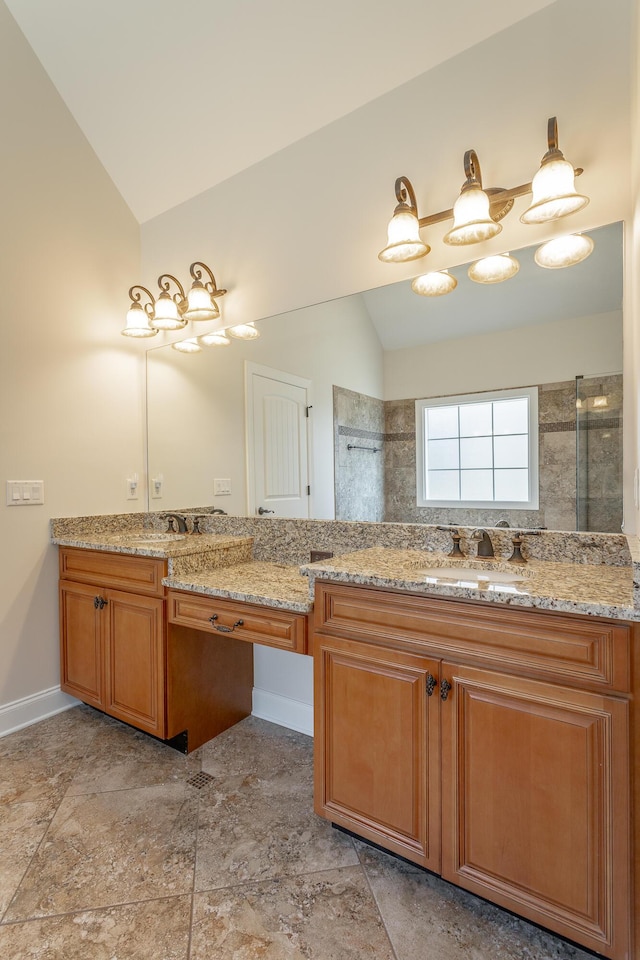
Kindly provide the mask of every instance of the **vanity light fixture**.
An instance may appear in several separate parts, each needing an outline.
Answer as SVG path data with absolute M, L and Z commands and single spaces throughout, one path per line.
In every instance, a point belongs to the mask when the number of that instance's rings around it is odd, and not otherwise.
M 581 262 L 589 256 L 594 248 L 594 242 L 591 237 L 583 234 L 570 234 L 557 237 L 545 242 L 538 247 L 534 255 L 535 262 L 542 267 L 553 269 L 558 269 L 574 265 Z
M 468 150 L 464 156 L 464 166 L 466 177 L 459 196 L 455 202 L 453 209 L 454 225 L 443 238 L 444 242 L 450 245 L 464 245 L 471 244 L 489 239 L 501 232 L 502 226 L 493 219 L 490 212 L 490 202 L 488 194 L 482 189 L 482 180 L 479 162 L 475 150 Z
M 500 222 L 513 208 L 515 199 L 533 193 L 532 202 L 520 219 L 525 223 L 542 223 L 569 215 L 588 204 L 588 198 L 575 192 L 574 177 L 582 173 L 581 167 L 574 169 L 558 148 L 558 130 L 556 117 L 548 119 L 547 133 L 548 149 L 532 182 L 525 183 L 509 189 L 483 187 L 479 160 L 474 150 L 469 150 L 464 154 L 465 182 L 453 208 L 423 217 L 419 217 L 414 188 L 405 175 L 396 179 L 395 190 L 398 203 L 388 227 L 387 246 L 377 255 L 383 262 L 408 262 L 425 256 L 431 248 L 419 235 L 422 228 L 451 219 L 455 222 L 443 239 L 447 244 L 457 246 L 480 242 L 496 236 L 502 229 Z
M 158 331 L 150 326 L 150 321 L 153 316 L 153 309 L 154 301 L 150 292 L 144 287 L 136 285 L 130 288 L 129 293 L 131 304 L 126 316 L 126 327 L 120 332 L 125 336 L 139 338 L 146 338 L 156 336 Z M 142 305 L 141 296 L 140 290 L 148 297 L 148 302 Z
M 259 338 L 260 334 L 253 322 L 247 322 L 249 323 L 236 325 L 225 330 L 225 333 L 237 339 L 248 340 Z
M 213 273 L 206 264 L 196 261 L 189 268 L 193 283 L 187 295 L 179 280 L 171 274 L 163 274 L 158 279 L 159 293 L 156 300 L 146 287 L 135 285 L 129 289 L 129 295 L 131 302 L 125 327 L 121 332 L 124 336 L 137 337 L 153 337 L 158 330 L 173 331 L 183 329 L 190 320 L 197 321 L 211 320 L 220 316 L 220 311 L 216 300 L 226 294 L 226 290 L 218 289 Z M 142 292 L 147 298 L 147 302 L 142 304 Z M 203 270 L 208 277 L 203 283 Z M 176 292 L 171 293 L 172 285 L 176 287 Z
M 457 285 L 457 279 L 446 270 L 434 271 L 415 278 L 411 284 L 413 291 L 419 295 L 431 297 L 443 296 L 453 291 Z
M 483 258 L 471 264 L 468 269 L 468 275 L 471 280 L 478 283 L 489 284 L 502 282 L 514 276 L 519 270 L 519 262 L 507 252 Z
M 205 347 L 214 346 L 231 346 L 231 340 L 226 335 L 224 331 L 213 331 L 198 337 L 198 343 Z
M 557 121 L 555 117 L 548 119 L 548 149 L 542 159 L 540 168 L 533 178 L 532 185 L 532 203 L 519 219 L 526 224 L 536 224 L 555 220 L 574 213 L 586 206 L 589 202 L 589 198 L 577 193 L 575 186 L 575 175 L 583 170 L 574 170 L 572 164 L 567 161 L 558 147 L 558 136 Z
M 196 353 L 201 351 L 202 347 L 195 338 L 191 338 L 184 340 L 172 343 L 172 348 L 179 352 L 190 354 Z
M 382 262 L 407 262 L 427 255 L 431 249 L 419 236 L 420 224 L 417 215 L 417 205 L 414 190 L 409 180 L 405 177 L 399 177 L 395 184 L 395 191 L 398 202 L 388 226 L 387 246 L 377 255 Z
M 161 291 L 154 305 L 154 314 L 150 321 L 152 327 L 158 330 L 174 331 L 186 327 L 187 321 L 182 317 L 180 307 L 185 301 L 185 295 L 183 287 L 175 277 L 169 274 L 158 277 L 158 284 Z M 172 282 L 176 285 L 179 292 L 172 295 L 170 290 Z
M 182 315 L 186 320 L 201 321 L 206 321 L 218 318 L 221 314 L 215 299 L 226 294 L 226 289 L 218 290 L 214 275 L 208 266 L 201 262 L 195 262 L 190 265 L 190 274 L 193 279 L 193 283 L 187 297 L 187 305 Z M 209 277 L 203 284 L 202 280 L 202 270 L 206 271 Z

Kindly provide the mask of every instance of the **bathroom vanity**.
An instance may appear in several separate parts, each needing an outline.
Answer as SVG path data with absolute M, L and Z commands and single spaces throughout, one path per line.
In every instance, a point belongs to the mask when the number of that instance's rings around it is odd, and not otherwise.
M 634 604 L 633 565 L 531 561 L 525 568 L 502 562 L 454 561 L 439 552 L 379 547 L 360 550 L 306 566 L 254 559 L 255 544 L 241 537 L 219 536 L 151 550 L 107 535 L 59 535 L 62 689 L 188 752 L 251 713 L 253 642 L 314 657 L 315 717 L 315 810 L 329 821 L 612 960 L 640 959 L 640 877 L 634 851 L 640 848 L 640 818 L 635 816 L 640 794 L 640 613 Z M 270 522 L 274 537 L 289 529 Z
M 633 626 L 610 621 L 398 593 L 356 585 L 318 581 L 314 608 L 316 811 L 333 822 L 441 875 L 446 879 L 609 957 L 630 956 L 630 732 Z

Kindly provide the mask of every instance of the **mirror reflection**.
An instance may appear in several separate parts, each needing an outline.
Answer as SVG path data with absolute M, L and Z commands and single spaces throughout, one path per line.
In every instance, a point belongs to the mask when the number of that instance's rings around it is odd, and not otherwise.
M 622 224 L 590 230 L 595 246 L 590 258 L 565 270 L 542 269 L 533 262 L 534 248 L 513 252 L 521 268 L 509 281 L 488 285 L 471 282 L 464 266 L 450 270 L 459 283 L 451 294 L 437 298 L 417 296 L 406 281 L 273 317 L 257 323 L 261 338 L 184 355 L 166 345 L 147 353 L 150 509 L 217 508 L 236 515 L 273 510 L 274 515 L 380 521 L 523 526 L 619 532 L 622 514 Z M 504 436 L 458 437 L 458 460 L 419 462 L 420 447 L 425 447 L 420 408 L 416 438 L 416 402 L 458 397 L 482 401 L 481 394 L 535 387 L 537 439 L 529 460 L 537 462 L 536 496 L 522 499 L 523 437 L 505 443 Z M 277 449 L 294 449 L 303 457 L 301 438 L 307 441 L 308 478 L 292 464 L 285 468 Z M 511 494 L 504 500 L 506 474 L 519 480 Z M 487 497 L 491 484 L 504 493 L 499 505 Z M 300 423 L 291 421 L 292 403 L 300 411 Z M 429 499 L 428 485 L 447 495 Z M 266 384 L 278 389 L 256 391 L 255 384 Z M 449 472 L 436 478 L 435 468 Z

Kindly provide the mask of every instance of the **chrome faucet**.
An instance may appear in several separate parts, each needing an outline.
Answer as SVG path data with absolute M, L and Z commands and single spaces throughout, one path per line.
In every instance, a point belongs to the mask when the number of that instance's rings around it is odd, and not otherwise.
M 187 533 L 188 531 L 186 519 L 183 515 L 176 513 L 167 513 L 161 515 L 161 519 L 166 519 L 168 522 L 167 532 L 176 532 L 174 521 L 176 521 L 178 525 L 178 533 Z
M 471 538 L 472 539 L 478 542 L 477 551 L 477 557 L 488 558 L 492 558 L 495 556 L 492 542 L 489 535 L 485 529 L 480 528 L 474 532 Z

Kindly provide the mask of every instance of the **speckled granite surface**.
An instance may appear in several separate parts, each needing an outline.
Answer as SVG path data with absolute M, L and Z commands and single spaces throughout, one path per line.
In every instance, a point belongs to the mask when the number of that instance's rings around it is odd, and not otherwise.
M 167 521 L 159 514 L 125 514 L 92 517 L 62 518 L 51 521 L 52 542 L 63 545 L 165 558 L 169 561 L 166 586 L 305 612 L 310 609 L 314 577 L 384 586 L 416 593 L 459 597 L 616 618 L 640 620 L 640 539 L 616 534 L 543 532 L 526 538 L 523 550 L 536 577 L 525 585 L 491 585 L 486 589 L 461 584 L 430 582 L 409 567 L 421 558 L 429 560 L 446 557 L 451 545 L 450 532 L 426 525 L 307 520 L 209 515 L 201 521 L 202 536 L 188 535 L 182 540 L 156 543 L 133 542 L 130 537 L 166 531 Z M 504 562 L 511 552 L 514 529 L 489 529 L 497 560 Z M 460 528 L 466 564 L 475 557 L 476 543 L 470 538 L 474 528 Z M 308 565 L 311 549 L 333 551 L 335 560 Z M 308 581 L 297 572 L 302 563 Z
M 175 589 L 259 604 L 304 613 L 310 612 L 313 605 L 309 592 L 309 580 L 300 574 L 297 566 L 261 561 L 255 561 L 196 573 L 190 576 L 172 576 L 163 580 L 164 585 Z
M 640 610 L 634 609 L 633 600 L 634 593 L 632 567 L 604 566 L 531 560 L 522 571 L 526 579 L 514 584 L 487 584 L 485 580 L 475 587 L 468 576 L 457 582 L 440 582 L 420 571 L 434 562 L 448 566 L 469 567 L 469 560 L 451 561 L 445 555 L 421 552 L 380 548 L 371 548 L 338 557 L 331 560 L 302 567 L 302 571 L 309 577 L 312 590 L 317 579 L 390 588 L 426 595 L 490 601 L 506 604 L 630 620 L 640 620 Z M 478 566 L 485 573 L 491 570 L 492 564 L 487 560 Z M 511 565 L 500 562 L 498 569 L 519 571 Z

